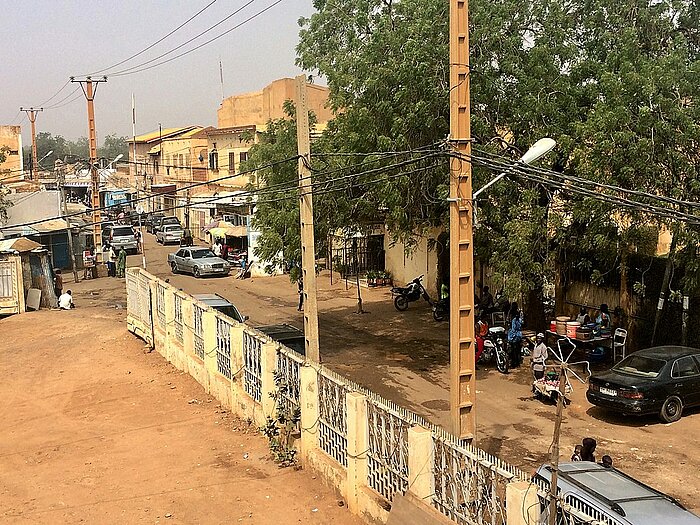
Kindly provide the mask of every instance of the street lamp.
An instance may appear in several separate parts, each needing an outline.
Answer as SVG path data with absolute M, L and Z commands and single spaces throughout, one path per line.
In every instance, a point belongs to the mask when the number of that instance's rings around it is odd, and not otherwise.
M 37 166 L 43 169 L 46 169 L 42 167 L 40 163 L 54 152 L 51 149 L 49 152 L 45 154 L 42 158 L 37 161 Z
M 518 163 L 525 164 L 531 164 L 543 156 L 554 148 L 556 144 L 556 141 L 550 138 L 546 137 L 539 140 L 533 145 L 528 150 L 518 161 Z M 512 168 L 501 173 L 480 189 L 473 193 L 473 198 L 474 200 L 484 191 L 507 175 L 512 169 Z

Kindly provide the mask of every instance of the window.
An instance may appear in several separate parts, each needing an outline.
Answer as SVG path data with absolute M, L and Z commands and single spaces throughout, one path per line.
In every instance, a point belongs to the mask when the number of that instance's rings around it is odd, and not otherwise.
M 176 254 L 177 257 L 185 257 L 186 250 L 179 250 Z
M 209 153 L 209 169 L 214 170 L 218 170 L 218 151 L 214 150 Z
M 675 361 L 672 368 L 671 374 L 673 378 L 680 378 L 691 377 L 695 376 L 699 374 L 697 363 L 695 361 L 691 356 L 686 356 L 688 357 L 683 357 Z
M 239 159 L 241 163 L 247 161 L 248 159 L 248 152 L 246 151 L 242 152 L 240 152 L 240 154 Z
M 229 172 L 234 172 L 235 170 L 235 152 L 229 152 L 229 157 L 228 168 Z

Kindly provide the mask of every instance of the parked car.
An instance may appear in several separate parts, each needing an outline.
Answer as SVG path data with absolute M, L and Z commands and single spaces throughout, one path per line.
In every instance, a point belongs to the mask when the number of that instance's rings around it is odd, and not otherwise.
M 305 355 L 305 336 L 303 331 L 289 324 L 281 324 L 277 325 L 270 325 L 255 327 L 260 331 L 264 333 L 274 340 L 295 351 L 301 355 Z
M 176 225 L 182 228 L 182 227 L 178 218 L 173 216 L 163 216 L 159 221 L 155 223 L 153 229 L 153 233 L 156 234 L 161 230 L 167 225 Z
M 165 215 L 158 212 L 149 214 L 146 218 L 145 224 L 147 232 L 154 233 L 154 227 L 161 222 L 160 221 Z
M 166 225 L 156 233 L 156 241 L 161 244 L 165 245 L 169 243 L 179 243 L 183 237 L 184 231 L 180 225 L 168 224 L 170 225 Z
M 186 247 L 168 255 L 168 262 L 173 273 L 183 272 L 190 273 L 198 278 L 207 275 L 228 275 L 232 267 L 228 262 L 217 256 L 208 248 L 204 247 Z
M 243 316 L 237 308 L 230 302 L 219 294 L 196 294 L 192 296 L 197 300 L 203 303 L 241 323 L 245 322 L 248 318 L 247 316 Z
M 110 243 L 117 251 L 123 247 L 128 253 L 138 253 L 138 246 L 133 227 L 129 225 L 113 225 L 106 228 L 103 232 L 103 237 L 109 240 Z
M 606 523 L 612 525 L 657 525 L 662 524 L 685 525 L 700 525 L 700 517 L 688 511 L 679 503 L 672 498 L 644 484 L 613 467 L 608 468 L 593 462 L 580 461 L 559 464 L 558 481 L 558 489 L 566 503 L 596 519 L 596 523 Z M 542 465 L 537 472 L 534 478 L 546 487 L 551 481 L 551 465 Z M 541 516 L 538 524 L 545 525 L 548 521 L 548 503 L 541 500 Z M 558 518 L 557 523 L 570 522 Z M 577 519 L 574 523 L 584 523 Z
M 677 346 L 661 346 L 641 350 L 630 355 L 606 372 L 595 374 L 590 378 L 587 396 L 590 403 L 608 409 L 626 414 L 659 414 L 662 420 L 671 423 L 681 418 L 684 407 L 700 405 L 700 349 Z

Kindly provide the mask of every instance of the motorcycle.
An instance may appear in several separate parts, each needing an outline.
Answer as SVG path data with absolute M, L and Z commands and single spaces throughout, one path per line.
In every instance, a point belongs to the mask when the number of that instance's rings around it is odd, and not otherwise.
M 436 322 L 442 322 L 445 318 L 449 318 L 449 298 L 444 298 L 432 304 L 433 317 Z
M 483 363 L 490 362 L 495 360 L 496 366 L 499 372 L 504 373 L 508 373 L 510 363 L 510 359 L 508 351 L 507 336 L 505 328 L 501 327 L 490 327 L 488 334 L 484 339 L 484 349 L 478 362 Z
M 394 301 L 395 308 L 399 311 L 406 311 L 410 302 L 414 302 L 420 299 L 421 297 L 432 306 L 434 306 L 434 304 L 422 283 L 423 275 L 421 275 L 413 280 L 405 287 L 393 287 L 390 292 L 395 296 Z

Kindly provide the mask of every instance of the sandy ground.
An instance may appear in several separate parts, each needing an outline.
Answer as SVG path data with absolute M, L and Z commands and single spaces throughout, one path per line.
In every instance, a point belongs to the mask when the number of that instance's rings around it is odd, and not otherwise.
M 335 277 L 331 286 L 329 272 L 322 272 L 319 278 L 318 304 L 320 312 L 321 352 L 324 363 L 354 380 L 443 426 L 449 424 L 448 381 L 448 324 L 434 322 L 427 303 L 412 303 L 406 313 L 397 312 L 393 307 L 388 289 L 361 289 L 366 315 L 356 314 L 356 289 Z M 700 511 L 700 485 L 697 474 L 700 467 L 700 410 L 688 411 L 681 421 L 667 426 L 654 417 L 639 418 L 614 416 L 591 406 L 585 398 L 586 385 L 576 383 L 572 404 L 565 412 L 561 443 L 562 459 L 568 459 L 576 443 L 588 436 L 598 439 L 597 455 L 610 454 L 618 467 L 648 484 L 672 495 L 696 511 Z M 547 459 L 552 437 L 556 407 L 533 399 L 531 392 L 531 375 L 527 367 L 504 376 L 490 367 L 483 367 L 477 373 L 477 403 L 478 445 L 529 472 Z M 167 254 L 178 248 L 156 246 L 151 235 L 146 235 L 148 270 L 190 293 L 217 292 L 234 302 L 253 325 L 287 322 L 302 327 L 301 313 L 296 311 L 297 300 L 296 287 L 284 276 L 237 280 L 232 277 L 196 279 L 188 275 L 172 275 L 167 265 Z M 130 257 L 129 264 L 140 265 L 139 257 Z
M 227 414 L 194 380 L 170 366 L 158 353 L 144 353 L 144 343 L 126 331 L 124 282 L 102 279 L 73 285 L 78 308 L 72 311 L 40 311 L 0 319 L 0 416 L 0 524 L 151 523 L 211 524 L 242 523 L 273 525 L 304 523 L 349 525 L 362 523 L 340 503 L 333 489 L 326 487 L 311 472 L 279 468 L 269 458 L 266 440 L 253 428 Z

